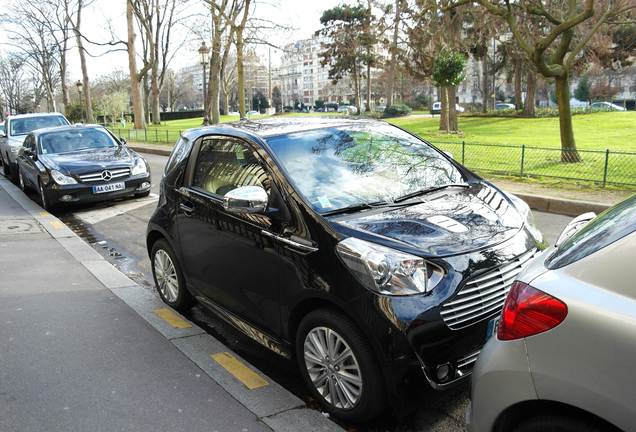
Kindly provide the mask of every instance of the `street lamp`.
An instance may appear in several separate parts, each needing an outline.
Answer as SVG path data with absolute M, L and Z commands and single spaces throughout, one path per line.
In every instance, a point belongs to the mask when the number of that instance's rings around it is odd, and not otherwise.
M 206 70 L 208 59 L 209 49 L 206 45 L 205 41 L 203 41 L 198 51 L 200 55 L 201 59 L 201 64 L 203 68 L 203 76 L 202 82 L 203 94 L 204 116 L 204 125 L 207 125 L 209 123 L 208 112 L 208 97 L 207 93 Z
M 83 103 L 82 96 L 83 85 L 81 81 L 79 79 L 75 84 L 77 88 L 79 96 L 80 101 L 80 105 L 82 117 L 82 122 L 84 122 L 85 116 Z

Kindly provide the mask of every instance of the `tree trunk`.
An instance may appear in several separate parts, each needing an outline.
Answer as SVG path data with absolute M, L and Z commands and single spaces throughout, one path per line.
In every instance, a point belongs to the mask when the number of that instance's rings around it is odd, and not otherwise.
M 369 63 L 367 65 L 367 69 L 366 90 L 366 105 L 365 109 L 366 113 L 371 111 L 370 103 L 371 97 L 371 67 Z
M 159 80 L 158 71 L 158 63 L 156 59 L 153 63 L 151 70 L 150 87 L 150 105 L 152 117 L 152 123 L 156 125 L 160 125 L 160 111 L 161 113 L 160 98 Z
M 523 62 L 521 58 L 516 58 L 514 62 L 514 81 L 515 103 L 515 109 L 519 110 L 523 108 L 522 93 L 522 82 L 523 66 Z
M 523 114 L 526 117 L 535 117 L 535 104 L 536 82 L 536 75 L 535 71 L 530 68 L 527 69 L 526 82 L 527 86 L 526 95 Z
M 360 90 L 359 79 L 358 65 L 356 64 L 355 63 L 353 70 L 354 92 L 354 103 L 357 110 L 356 114 L 360 114 L 361 112 Z
M 81 20 L 81 15 L 83 4 L 84 3 L 80 0 L 77 7 L 77 21 L 73 27 L 73 31 L 75 36 L 80 58 L 80 62 L 82 74 L 85 115 L 85 121 L 88 123 L 94 123 L 92 104 L 92 95 L 86 62 L 86 57 L 80 30 Z
M 489 110 L 488 109 L 490 98 L 490 79 L 488 63 L 488 56 L 486 52 L 482 59 L 482 112 L 485 113 Z
M 386 99 L 386 106 L 392 106 L 394 103 L 393 96 L 394 98 L 395 74 L 396 76 L 397 58 L 396 60 L 399 34 L 399 28 L 401 13 L 400 8 L 401 0 L 395 0 L 395 13 L 394 26 L 391 47 L 391 55 L 389 67 L 389 72 Z
M 440 87 L 440 100 L 441 104 L 440 119 L 439 131 L 449 132 L 449 124 L 448 101 L 448 93 L 446 87 Z
M 560 134 L 562 151 L 561 156 L 561 161 L 567 163 L 580 162 L 581 159 L 577 151 L 573 132 L 572 121 L 572 117 L 570 107 L 570 95 L 568 78 L 567 74 L 563 76 L 556 78 L 556 94 L 559 113 Z
M 245 79 L 244 75 L 243 52 L 243 36 L 242 31 L 236 33 L 236 35 L 237 77 L 238 94 L 239 104 L 239 111 L 241 120 L 246 116 L 245 97 Z
M 70 93 L 67 81 L 66 72 L 67 74 L 66 52 L 67 40 L 65 39 L 63 43 L 63 48 L 60 54 L 60 70 L 59 68 L 60 75 L 60 81 L 62 93 L 62 100 L 64 107 L 64 112 L 66 115 L 66 111 L 70 102 Z
M 447 87 L 448 111 L 448 124 L 449 132 L 458 132 L 458 122 L 456 104 L 456 98 L 457 86 L 453 86 L 451 87 Z
M 222 17 L 221 13 L 216 10 L 214 5 L 211 6 L 212 24 L 212 44 L 210 54 L 210 59 L 209 64 L 210 68 L 208 82 L 208 93 L 205 97 L 204 101 L 205 109 L 208 110 L 208 116 L 211 124 L 216 124 L 220 123 L 220 114 L 219 101 L 220 97 L 221 63 L 221 44 L 222 32 L 221 23 Z
M 126 13 L 128 37 L 127 44 L 131 90 L 131 95 L 135 129 L 143 129 L 145 126 L 145 122 L 143 105 L 141 93 L 140 82 L 137 70 L 136 59 L 135 39 L 133 15 L 133 9 L 132 0 L 128 0 Z

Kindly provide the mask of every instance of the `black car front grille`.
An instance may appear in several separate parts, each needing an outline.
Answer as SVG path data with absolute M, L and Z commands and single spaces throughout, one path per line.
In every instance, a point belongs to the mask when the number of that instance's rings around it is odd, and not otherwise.
M 516 277 L 528 264 L 538 251 L 536 249 L 532 249 L 519 256 L 476 277 L 467 280 L 457 294 L 441 307 L 441 316 L 448 327 L 454 330 L 465 328 L 485 319 L 493 317 L 500 313 L 511 286 Z

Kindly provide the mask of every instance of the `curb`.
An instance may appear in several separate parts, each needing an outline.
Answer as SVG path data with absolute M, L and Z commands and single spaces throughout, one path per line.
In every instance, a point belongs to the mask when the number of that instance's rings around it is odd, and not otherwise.
M 171 309 L 168 310 L 173 314 L 185 325 L 175 326 L 158 316 L 157 311 L 168 308 L 156 294 L 137 284 L 111 264 L 55 216 L 44 210 L 23 193 L 20 189 L 4 177 L 0 177 L 0 187 L 34 219 L 55 240 L 78 262 L 107 289 L 124 302 L 166 339 L 178 350 L 250 412 L 261 422 L 275 432 L 284 432 L 297 430 L 323 432 L 345 432 L 342 428 L 319 412 L 308 408 L 305 403 L 199 327 Z M 230 354 L 267 382 L 265 386 L 250 390 L 218 363 L 213 360 L 212 355 L 220 353 Z
M 546 197 L 537 195 L 517 193 L 516 195 L 527 203 L 531 209 L 544 212 L 569 216 L 576 216 L 588 212 L 594 212 L 598 214 L 611 207 L 610 205 L 596 203 L 584 201 L 571 200 Z
M 598 214 L 611 207 L 610 205 L 600 204 L 591 202 L 556 198 L 530 194 L 516 193 L 515 195 L 524 200 L 533 210 L 569 216 L 577 216 L 583 213 L 590 212 L 594 212 Z M 166 156 L 170 156 L 171 150 L 141 146 L 129 145 L 129 148 L 137 152 Z

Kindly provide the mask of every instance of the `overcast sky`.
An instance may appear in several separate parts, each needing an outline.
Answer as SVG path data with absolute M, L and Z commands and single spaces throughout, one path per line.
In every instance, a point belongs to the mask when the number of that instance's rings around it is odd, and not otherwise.
M 339 0 L 256 0 L 255 16 L 272 21 L 294 29 L 289 31 L 273 31 L 263 37 L 278 47 L 302 38 L 309 38 L 320 26 L 319 21 L 321 11 L 347 1 Z M 88 39 L 103 42 L 111 39 L 110 27 L 120 39 L 126 39 L 125 0 L 97 0 L 83 12 L 82 29 Z M 181 15 L 190 17 L 175 28 L 174 35 L 175 46 L 179 46 L 176 57 L 170 67 L 176 70 L 197 61 L 198 56 L 196 52 L 201 42 L 201 38 L 196 32 L 197 23 L 204 23 L 206 12 L 203 0 L 190 0 L 186 9 L 180 11 Z M 92 79 L 118 69 L 128 71 L 127 55 L 124 51 L 105 53 L 105 48 L 87 45 L 87 48 L 93 57 L 88 57 L 88 70 Z M 70 80 L 78 79 L 81 75 L 77 51 L 74 47 L 70 52 L 69 65 Z M 0 53 L 3 55 L 12 50 L 8 36 L 0 23 Z M 280 52 L 272 48 L 272 66 L 277 65 L 280 57 Z M 265 65 L 269 48 L 261 46 L 256 48 L 262 55 Z M 0 13 L 10 3 L 17 0 L 0 0 Z

